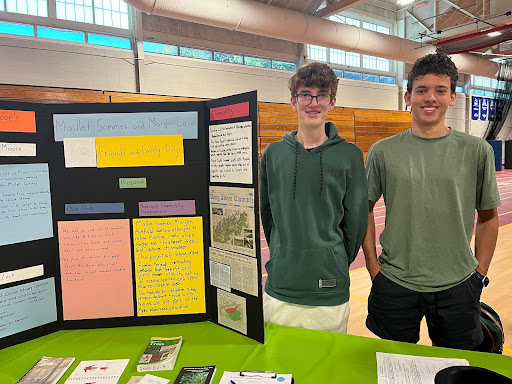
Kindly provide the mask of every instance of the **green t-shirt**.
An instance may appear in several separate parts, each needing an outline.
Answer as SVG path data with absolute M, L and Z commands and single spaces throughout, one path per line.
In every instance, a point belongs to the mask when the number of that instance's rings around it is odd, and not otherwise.
M 382 252 L 379 258 L 382 273 L 391 280 L 407 288 L 422 292 L 434 292 L 452 287 L 466 279 L 478 264 L 469 244 L 474 230 L 475 210 L 493 209 L 500 205 L 500 201 L 495 177 L 494 154 L 491 146 L 482 139 L 453 130 L 447 135 L 439 138 L 427 139 L 415 136 L 410 129 L 395 136 L 379 141 L 372 146 L 367 157 L 366 166 L 370 201 L 377 201 L 383 194 L 386 207 L 385 227 L 380 237 Z

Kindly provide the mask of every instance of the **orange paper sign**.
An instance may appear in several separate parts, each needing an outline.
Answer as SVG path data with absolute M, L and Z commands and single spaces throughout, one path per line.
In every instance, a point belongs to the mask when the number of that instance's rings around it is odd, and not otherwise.
M 0 110 L 0 131 L 9 132 L 24 132 L 35 133 L 36 131 L 35 112 L 33 111 L 3 110 Z

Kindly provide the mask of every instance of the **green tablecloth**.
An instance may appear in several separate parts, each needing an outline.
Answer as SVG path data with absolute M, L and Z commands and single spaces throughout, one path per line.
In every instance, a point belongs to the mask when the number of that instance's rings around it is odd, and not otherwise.
M 0 351 L 0 384 L 13 384 L 42 356 L 73 356 L 77 359 L 59 382 L 63 383 L 80 361 L 129 358 L 130 362 L 119 382 L 125 384 L 132 376 L 145 374 L 136 372 L 136 364 L 150 338 L 157 336 L 162 337 L 183 336 L 184 340 L 174 371 L 152 372 L 158 376 L 173 380 L 182 366 L 217 365 L 217 372 L 212 383 L 218 383 L 223 371 L 256 370 L 268 370 L 283 373 L 292 373 L 297 384 L 336 383 L 377 383 L 376 352 L 459 358 L 466 358 L 471 365 L 485 367 L 512 378 L 512 357 L 474 352 L 470 352 L 395 342 L 349 335 L 345 335 L 266 324 L 266 343 L 263 345 L 212 323 L 197 323 L 102 329 L 61 331 L 15 346 Z

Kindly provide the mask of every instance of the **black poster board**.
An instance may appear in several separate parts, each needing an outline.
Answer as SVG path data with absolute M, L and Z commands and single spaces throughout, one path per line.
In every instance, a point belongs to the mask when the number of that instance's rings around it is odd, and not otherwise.
M 0 144 L 35 143 L 37 150 L 35 156 L 3 156 L 0 150 L 0 182 L 12 182 L 12 177 L 2 181 L 2 165 L 47 164 L 49 175 L 53 236 L 25 241 L 1 243 L 0 248 L 0 349 L 62 329 L 92 328 L 211 321 L 232 329 L 260 342 L 264 342 L 262 302 L 260 233 L 258 197 L 257 102 L 256 91 L 209 101 L 101 104 L 40 104 L 9 102 L 0 102 Z M 199 313 L 178 313 L 170 315 L 137 315 L 137 275 L 134 251 L 134 220 L 141 219 L 139 202 L 185 201 L 194 200 L 195 213 L 184 216 L 202 218 L 202 239 L 203 245 L 205 310 Z M 152 113 L 156 115 L 165 112 L 195 112 L 197 117 L 197 138 L 183 140 L 184 165 L 118 166 L 104 167 L 66 167 L 63 141 L 56 141 L 54 135 L 54 115 L 77 115 L 76 127 L 80 126 L 80 115 Z M 63 307 L 62 275 L 59 246 L 59 222 L 96 220 L 125 219 L 129 220 L 133 291 L 133 315 L 66 319 Z M 233 327 L 219 319 L 217 298 L 221 289 L 210 284 L 211 210 L 209 196 L 209 187 L 252 188 L 253 230 L 245 239 L 245 246 L 252 249 L 253 262 L 257 269 L 253 285 L 258 287 L 251 294 L 232 287 L 228 294 L 237 296 L 245 303 L 241 314 L 232 318 L 238 321 L 243 320 L 245 326 L 241 328 Z M 210 150 L 212 126 L 218 132 L 238 124 L 250 127 L 249 145 L 243 148 L 245 161 L 250 157 L 250 182 L 224 179 L 211 179 L 210 159 L 216 162 L 216 154 Z M 22 326 L 17 332 L 8 319 L 18 318 L 21 323 L 39 315 L 17 306 L 15 299 L 24 300 L 21 292 L 12 293 L 12 289 L 54 278 L 55 288 L 56 320 L 32 326 Z M 35 111 L 36 133 L 10 132 L 2 129 L 7 111 Z M 79 206 L 95 203 L 109 203 L 124 206 L 119 213 L 83 212 L 73 213 L 67 205 Z M 11 271 L 20 271 L 37 265 L 42 266 L 43 272 L 10 282 L 9 277 L 16 275 Z M 120 188 L 120 179 L 145 179 L 145 188 Z M 0 221 L 3 207 L 12 207 L 13 202 L 5 202 L 0 187 Z M 143 218 L 154 219 L 164 215 L 147 215 Z M 113 130 L 119 133 L 119 127 L 105 127 Z M 29 311 L 23 315 L 16 311 Z M 236 273 L 235 268 L 231 268 L 231 273 Z M 116 133 L 110 136 L 124 136 Z

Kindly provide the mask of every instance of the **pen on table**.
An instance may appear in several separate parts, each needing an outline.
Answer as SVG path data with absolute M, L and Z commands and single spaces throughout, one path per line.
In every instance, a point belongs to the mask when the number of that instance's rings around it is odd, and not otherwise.
M 237 384 L 232 380 L 230 380 L 230 384 Z

